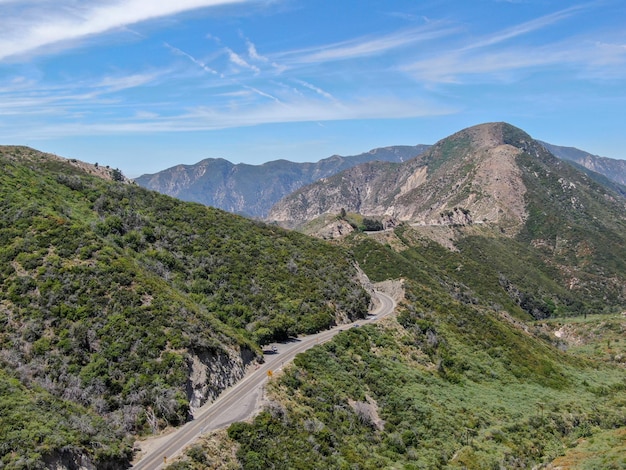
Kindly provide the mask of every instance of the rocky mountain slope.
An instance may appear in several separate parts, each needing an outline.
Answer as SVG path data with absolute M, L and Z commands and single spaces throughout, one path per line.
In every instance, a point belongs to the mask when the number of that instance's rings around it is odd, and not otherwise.
M 293 232 L 288 232 L 198 204 L 186 203 L 112 178 L 102 179 L 93 168 L 23 147 L 0 147 L 0 403 L 0 465 L 9 468 L 126 468 L 131 457 L 134 437 L 186 422 L 191 408 L 210 400 L 242 376 L 248 366 L 262 359 L 261 344 L 316 330 L 366 315 L 370 295 L 363 289 L 356 266 L 344 250 Z
M 557 171 L 572 175 L 584 188 L 591 184 L 590 179 L 576 172 L 569 171 L 538 142 L 508 124 L 497 123 L 476 126 L 459 132 L 439 142 L 422 155 L 402 164 L 374 162 L 357 166 L 298 190 L 277 203 L 270 211 L 267 219 L 292 226 L 328 213 L 337 214 L 342 210 L 378 217 L 387 217 L 423 225 L 442 225 L 472 223 L 494 223 L 520 228 L 527 218 L 525 173 L 517 158 L 524 154 L 530 154 L 540 161 L 545 161 Z
M 337 155 L 312 163 L 297 163 L 284 160 L 272 161 L 261 165 L 233 164 L 223 159 L 207 159 L 193 165 L 179 165 L 152 175 L 142 175 L 134 181 L 141 186 L 184 200 L 197 202 L 232 212 L 254 217 L 264 218 L 271 206 L 283 197 L 301 187 L 319 179 L 332 175 L 352 166 L 372 160 L 399 162 L 409 160 L 427 149 L 426 144 L 415 146 L 396 146 L 376 149 L 359 155 L 344 157 Z
M 187 201 L 197 202 L 231 212 L 258 218 L 266 218 L 270 208 L 282 198 L 302 187 L 362 163 L 380 161 L 401 163 L 409 160 L 429 149 L 431 145 L 418 145 L 414 146 L 394 146 L 375 149 L 359 155 L 344 157 L 336 155 L 313 163 L 297 163 L 285 160 L 272 161 L 261 165 L 234 164 L 224 159 L 205 159 L 193 165 L 180 165 L 149 175 L 142 175 L 134 181 L 141 186 Z M 541 142 L 542 145 L 557 157 L 572 162 L 622 185 L 626 184 L 626 161 L 597 156 L 572 147 L 564 147 Z

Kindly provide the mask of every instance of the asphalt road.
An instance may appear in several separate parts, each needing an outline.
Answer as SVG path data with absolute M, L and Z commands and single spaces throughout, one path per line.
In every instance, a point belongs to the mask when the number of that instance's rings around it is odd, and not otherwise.
M 265 353 L 265 363 L 250 371 L 245 377 L 230 388 L 225 390 L 215 401 L 200 408 L 194 414 L 194 419 L 170 434 L 159 439 L 159 445 L 151 446 L 154 448 L 133 465 L 134 469 L 148 469 L 153 470 L 163 468 L 167 462 L 180 453 L 197 438 L 206 432 L 222 428 L 233 422 L 245 420 L 255 411 L 262 387 L 272 372 L 279 370 L 285 364 L 293 360 L 296 355 L 316 345 L 327 341 L 344 329 L 377 321 L 381 318 L 392 313 L 396 306 L 395 300 L 385 294 L 376 292 L 381 305 L 366 318 L 352 324 L 346 324 L 312 335 L 300 337 L 286 343 L 276 344 L 277 353 Z

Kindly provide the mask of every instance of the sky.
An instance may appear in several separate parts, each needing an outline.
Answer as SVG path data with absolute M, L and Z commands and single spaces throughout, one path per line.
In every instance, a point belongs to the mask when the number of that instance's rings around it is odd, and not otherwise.
M 504 121 L 522 128 L 534 138 L 612 158 L 626 159 L 626 1 L 616 0 L 287 0 L 0 0 L 0 144 L 29 146 L 50 153 L 117 168 L 132 178 L 182 164 L 193 164 L 205 158 L 224 158 L 234 163 L 260 164 L 269 160 L 314 161 L 336 154 L 348 156 L 391 145 L 432 144 L 463 128 L 486 122 Z

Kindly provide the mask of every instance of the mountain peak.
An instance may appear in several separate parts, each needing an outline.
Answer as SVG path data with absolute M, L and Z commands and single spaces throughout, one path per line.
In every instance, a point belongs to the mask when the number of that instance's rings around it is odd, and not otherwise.
M 441 140 L 422 155 L 398 166 L 383 164 L 372 166 L 363 165 L 298 191 L 277 204 L 270 213 L 270 219 L 283 222 L 310 220 L 324 213 L 338 213 L 340 209 L 380 218 L 388 218 L 425 226 L 482 223 L 495 223 L 506 229 L 506 233 L 513 235 L 521 228 L 528 215 L 524 198 L 526 189 L 518 159 L 521 154 L 528 154 L 545 162 L 557 160 L 523 130 L 504 122 L 492 122 L 469 127 Z M 293 222 L 285 223 L 294 227 Z
M 527 147 L 529 143 L 533 141 L 532 137 L 522 130 L 512 125 L 505 122 L 492 122 L 477 125 L 464 129 L 438 142 L 439 143 L 451 140 L 454 141 L 463 140 L 465 144 L 468 144 L 473 147 L 484 148 L 496 147 L 502 145 L 511 145 L 518 148 L 523 148 Z

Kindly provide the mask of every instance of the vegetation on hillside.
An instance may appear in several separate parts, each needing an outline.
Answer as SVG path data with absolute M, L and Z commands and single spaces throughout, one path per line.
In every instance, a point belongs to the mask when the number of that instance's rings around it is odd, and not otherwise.
M 559 351 L 539 328 L 532 328 L 502 312 L 485 307 L 478 297 L 458 296 L 438 273 L 430 274 L 416 262 L 402 264 L 403 256 L 388 265 L 401 270 L 407 280 L 407 300 L 394 321 L 345 331 L 329 343 L 298 356 L 293 366 L 273 382 L 269 392 L 275 401 L 251 424 L 241 423 L 230 426 L 229 436 L 239 444 L 238 456 L 245 469 L 267 468 L 336 468 L 526 468 L 551 461 L 584 439 L 626 426 L 626 377 L 624 370 Z M 396 256 L 379 245 L 380 256 Z M 376 248 L 366 241 L 370 249 L 363 251 L 371 255 Z
M 238 456 L 245 469 L 268 468 L 356 468 L 525 468 L 549 462 L 580 441 L 602 431 L 626 426 L 624 372 L 568 356 L 509 323 L 494 312 L 467 305 L 417 283 L 409 281 L 407 302 L 396 320 L 383 325 L 362 327 L 343 332 L 331 342 L 298 356 L 293 366 L 271 384 L 270 395 L 276 400 L 250 424 L 238 423 L 229 427 L 229 436 L 240 445 Z
M 250 423 L 235 423 L 216 442 L 195 444 L 184 459 L 171 467 L 194 469 L 210 466 L 257 468 L 526 468 L 593 452 L 619 440 L 626 428 L 626 378 L 622 361 L 624 319 L 616 316 L 626 303 L 626 220 L 620 195 L 556 160 L 520 129 L 498 123 L 503 142 L 523 150 L 516 162 L 526 189 L 524 215 L 512 236 L 494 223 L 454 224 L 450 214 L 442 246 L 432 239 L 436 227 L 400 226 L 393 231 L 364 235 L 366 227 L 380 228 L 378 219 L 345 213 L 340 215 L 359 230 L 336 245 L 146 191 L 136 186 L 96 179 L 63 162 L 23 149 L 0 159 L 0 310 L 3 324 L 0 333 L 0 423 L 1 465 L 25 469 L 83 457 L 102 467 L 126 464 L 131 454 L 131 436 L 182 423 L 189 417 L 190 371 L 199 357 L 221 364 L 225 379 L 212 387 L 215 394 L 238 378 L 267 342 L 328 327 L 339 320 L 362 318 L 370 298 L 358 283 L 354 257 L 372 281 L 403 279 L 407 295 L 396 316 L 376 325 L 350 329 L 303 354 L 269 382 L 269 405 Z M 429 171 L 453 166 L 455 157 L 470 156 L 471 132 L 461 132 L 428 153 Z M 452 199 L 461 173 L 470 181 L 472 165 L 465 163 L 438 180 Z M 564 335 L 575 335 L 578 322 L 584 322 L 587 342 L 572 344 Z M 398 164 L 381 176 L 381 181 L 400 181 Z M 605 467 L 621 465 L 617 451 L 600 460 Z
M 340 333 L 335 339 L 296 357 L 294 364 L 272 380 L 268 389 L 270 404 L 252 423 L 233 423 L 227 431 L 244 469 L 277 468 L 439 469 L 444 468 L 538 468 L 554 461 L 608 448 L 609 442 L 618 442 L 626 427 L 626 375 L 622 361 L 624 317 L 618 316 L 626 303 L 626 232 L 624 202 L 619 195 L 551 156 L 524 132 L 506 124 L 496 125 L 504 143 L 522 150 L 516 162 L 526 189 L 524 215 L 518 225 L 505 227 L 492 223 L 422 227 L 401 226 L 390 232 L 374 235 L 355 233 L 343 240 L 371 280 L 405 279 L 406 297 L 394 319 Z M 446 172 L 441 180 L 453 201 L 461 177 L 465 178 L 472 168 L 455 160 L 471 156 L 471 132 L 462 132 L 439 143 L 426 156 L 430 171 L 449 166 L 459 173 Z M 575 321 L 586 322 L 585 331 L 598 340 L 584 346 L 571 345 L 563 336 Z M 585 468 L 621 468 L 620 452 L 607 452 L 603 458 L 589 458 Z M 197 447 L 194 455 L 172 468 L 198 469 L 199 457 L 211 452 L 205 447 Z M 558 336 L 548 325 L 559 322 Z M 443 241 L 436 243 L 438 227 Z M 351 180 L 347 177 L 342 187 L 348 188 Z
M 357 281 L 354 264 L 342 249 L 280 228 L 267 226 L 196 204 L 186 203 L 132 185 L 92 178 L 64 161 L 22 149 L 19 156 L 14 153 L 0 157 L 0 307 L 3 325 L 0 334 L 0 363 L 7 378 L 37 394 L 40 389 L 54 406 L 85 415 L 85 423 L 95 430 L 89 447 L 76 434 L 70 417 L 59 426 L 67 426 L 66 441 L 33 440 L 32 452 L 46 455 L 67 447 L 96 458 L 105 438 L 116 440 L 108 448 L 127 447 L 120 453 L 129 456 L 126 435 L 153 431 L 165 425 L 178 425 L 188 419 L 190 354 L 233 360 L 222 383 L 229 384 L 259 352 L 259 345 L 291 335 L 316 331 L 336 323 L 337 318 L 357 318 L 365 316 L 370 298 Z M 5 465 L 16 465 L 25 457 L 20 448 L 6 447 L 0 456 Z M 7 410 L 1 416 L 3 433 L 16 432 L 13 418 Z M 89 423 L 90 416 L 103 416 L 109 431 L 106 436 L 98 431 L 103 426 Z
M 450 296 L 463 302 L 497 311 L 504 310 L 521 319 L 543 318 L 555 315 L 573 315 L 581 313 L 582 303 L 577 297 L 554 280 L 554 269 L 549 266 L 534 252 L 515 240 L 488 236 L 490 232 L 487 228 L 471 228 L 475 235 L 462 238 L 457 242 L 458 252 L 448 249 L 420 234 L 419 229 L 403 226 L 395 230 L 393 237 L 396 248 L 381 245 L 374 240 L 363 237 L 354 237 L 349 243 L 355 255 L 372 280 L 381 281 L 389 277 L 417 279 L 433 288 L 444 288 Z M 484 236 L 478 236 L 479 230 L 484 230 Z
M 271 463 L 275 468 L 526 468 L 580 455 L 618 440 L 626 426 L 626 376 L 622 363 L 620 336 L 626 320 L 615 315 L 623 309 L 624 250 L 620 201 L 602 205 L 593 197 L 608 198 L 608 193 L 595 189 L 584 192 L 587 211 L 578 216 L 565 205 L 573 201 L 561 199 L 569 184 L 548 173 L 538 184 L 548 188 L 547 199 L 537 202 L 531 195 L 542 192 L 535 188 L 527 199 L 551 216 L 539 220 L 532 212 L 527 227 L 518 238 L 504 238 L 492 227 L 455 227 L 455 251 L 445 248 L 407 225 L 381 237 L 387 244 L 357 233 L 346 240 L 365 272 L 374 282 L 396 277 L 406 279 L 407 299 L 394 322 L 345 331 L 330 343 L 298 356 L 293 366 L 273 383 L 270 392 L 274 401 L 252 424 L 240 423 L 230 426 L 229 435 L 239 445 L 238 456 L 245 469 L 263 468 Z M 532 319 L 561 318 L 563 322 L 588 321 L 595 338 L 603 338 L 594 345 L 573 347 L 540 324 L 533 325 Z M 602 459 L 587 456 L 587 468 L 620 468 L 619 452 L 611 452 Z M 550 229 L 562 246 L 557 254 L 537 242 Z M 588 242 L 588 251 L 575 257 L 569 250 L 604 230 L 605 234 Z M 619 258 L 608 262 L 605 258 L 613 250 Z M 572 289 L 572 271 L 580 284 Z M 612 312 L 612 321 L 605 321 L 602 314 Z M 524 134 L 509 136 L 522 142 Z M 620 234 L 608 241 L 606 233 Z

